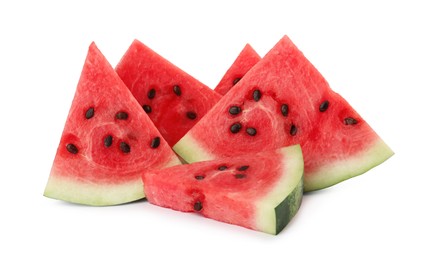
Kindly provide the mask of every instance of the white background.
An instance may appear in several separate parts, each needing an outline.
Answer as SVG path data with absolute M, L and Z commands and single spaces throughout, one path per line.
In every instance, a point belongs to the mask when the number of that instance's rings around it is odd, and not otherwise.
M 104 1 L 64 4 L 57 1 L 1 1 L 0 6 L 0 237 L 0 259 L 146 259 L 154 257 L 217 259 L 269 259 L 276 256 L 293 259 L 430 259 L 431 226 L 430 201 L 430 148 L 431 28 L 431 8 L 423 1 L 320 1 L 225 1 L 183 1 L 154 1 L 150 4 L 128 1 Z M 217 222 L 192 214 L 184 214 L 153 206 L 145 201 L 112 207 L 92 207 L 75 205 L 46 198 L 42 195 L 89 44 L 94 41 L 114 67 L 133 39 L 137 38 L 210 87 L 214 87 L 246 43 L 250 43 L 262 56 L 285 34 L 289 36 L 326 78 L 334 90 L 340 93 L 354 106 L 396 153 L 391 159 L 365 174 L 324 190 L 305 195 L 300 212 L 281 234 L 273 236 Z

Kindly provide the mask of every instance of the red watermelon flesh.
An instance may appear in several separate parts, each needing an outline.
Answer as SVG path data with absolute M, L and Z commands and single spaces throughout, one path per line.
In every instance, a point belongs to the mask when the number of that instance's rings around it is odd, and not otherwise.
M 144 197 L 141 175 L 147 168 L 161 168 L 181 164 L 175 154 L 146 114 L 94 43 L 91 43 L 88 53 L 57 151 L 44 195 L 53 198 L 77 203 L 93 205 L 110 205 L 123 203 L 139 199 Z
M 271 149 L 294 144 L 300 144 L 303 150 L 305 167 L 304 174 L 304 190 L 309 191 L 324 188 L 358 175 L 383 162 L 393 154 L 391 150 L 359 114 L 338 94 L 333 92 L 324 78 L 287 36 L 284 36 L 263 59 L 250 70 L 238 84 L 233 87 L 207 115 L 174 146 L 174 150 L 186 161 L 193 162 Z
M 135 97 L 159 130 L 167 142 L 172 146 L 189 130 L 217 103 L 221 96 L 167 60 L 136 39 L 131 45 L 117 66 L 116 71 L 120 77 Z
M 303 188 L 303 160 L 300 145 L 296 145 L 275 150 L 215 160 L 177 166 L 160 170 L 154 170 L 143 174 L 143 180 L 145 192 L 150 203 L 184 212 L 197 212 L 208 218 L 272 234 L 276 234 L 280 232 L 297 212 L 301 203 Z
M 217 85 L 214 90 L 221 95 L 225 95 L 235 84 L 239 82 L 242 78 L 255 64 L 261 60 L 261 57 L 257 53 L 251 46 L 250 44 L 246 44 L 243 49 Z

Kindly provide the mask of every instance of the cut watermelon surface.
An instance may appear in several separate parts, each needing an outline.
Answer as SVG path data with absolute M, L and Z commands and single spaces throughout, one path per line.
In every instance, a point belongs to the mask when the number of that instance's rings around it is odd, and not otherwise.
M 206 114 L 219 100 L 222 97 L 217 93 L 161 56 L 136 39 L 131 45 L 117 66 L 115 70 L 140 104 L 142 109 L 147 113 L 168 143 L 172 146 Z
M 301 149 L 299 145 L 282 148 L 277 150 L 258 153 L 177 166 L 160 170 L 155 170 L 144 173 L 143 178 L 145 192 L 150 203 L 184 212 L 197 212 L 208 218 L 272 234 L 278 234 L 288 223 L 297 212 L 301 204 L 303 189 L 303 159 Z
M 144 197 L 141 173 L 150 168 L 161 168 L 181 164 L 175 154 L 146 114 L 94 43 L 91 43 L 89 50 L 65 125 L 45 190 L 44 195 L 51 198 L 89 205 L 113 205 L 137 200 Z
M 224 95 L 236 84 L 241 80 L 244 76 L 255 64 L 261 60 L 261 57 L 257 53 L 251 46 L 250 44 L 246 44 L 238 56 L 217 85 L 214 90 L 219 94 Z
M 333 92 L 324 78 L 287 36 L 284 36 L 263 59 L 250 70 L 173 148 L 186 162 L 193 162 L 240 155 L 246 153 L 273 149 L 294 144 L 300 144 L 304 155 L 304 191 L 321 189 L 363 173 L 389 158 L 393 152 L 358 113 L 338 94 Z

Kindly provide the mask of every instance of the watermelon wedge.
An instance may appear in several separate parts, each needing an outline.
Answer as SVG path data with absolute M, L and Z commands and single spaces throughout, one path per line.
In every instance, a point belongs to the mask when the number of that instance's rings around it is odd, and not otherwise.
M 208 87 L 167 60 L 139 41 L 135 40 L 126 52 L 119 63 L 116 67 L 116 71 L 120 77 L 159 130 L 167 142 L 172 146 L 206 114 L 219 100 L 221 96 Z
M 172 148 L 187 162 L 193 162 L 237 155 L 296 144 L 300 144 L 304 155 L 304 191 L 322 189 L 363 173 L 389 158 L 393 152 L 358 113 L 338 94 L 333 92 L 324 78 L 287 36 L 284 36 L 262 60 L 257 64 L 216 104 L 212 110 Z
M 261 60 L 261 57 L 257 53 L 251 46 L 250 44 L 246 44 L 238 56 L 217 85 L 214 90 L 221 95 L 225 95 L 235 84 L 239 82 L 242 78 L 255 64 Z
M 44 195 L 48 197 L 76 203 L 92 205 L 111 205 L 124 203 L 144 198 L 141 175 L 147 168 L 161 168 L 179 164 L 179 160 L 162 136 L 94 43 L 91 43 L 88 53 L 57 151 Z
M 144 188 L 149 202 L 161 206 L 184 212 L 197 212 L 208 218 L 272 234 L 278 234 L 288 223 L 297 212 L 301 204 L 303 189 L 303 159 L 301 150 L 299 145 L 259 153 L 177 166 L 160 170 L 149 171 L 143 174 Z

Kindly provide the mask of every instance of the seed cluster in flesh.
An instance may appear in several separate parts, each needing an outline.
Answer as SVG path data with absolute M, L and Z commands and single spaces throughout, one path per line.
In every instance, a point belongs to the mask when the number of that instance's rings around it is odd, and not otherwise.
M 175 96 L 180 97 L 183 95 L 181 88 L 179 85 L 174 85 L 172 88 L 172 92 Z M 157 97 L 156 96 L 157 93 L 155 88 L 151 88 L 147 93 L 147 97 L 149 101 L 149 102 Z M 185 113 L 185 117 L 191 120 L 195 120 L 198 116 L 196 112 L 190 110 Z M 154 108 L 148 103 L 144 103 L 142 106 L 143 110 L 148 114 L 152 113 L 154 110 Z
M 238 179 L 238 180 L 245 179 L 247 176 L 246 171 L 251 167 L 248 165 L 241 165 L 235 168 L 236 167 L 229 167 L 226 165 L 222 164 L 217 167 L 214 171 L 215 172 L 225 172 L 223 176 L 227 178 L 231 178 Z M 199 200 L 196 200 L 193 205 L 193 209 L 196 211 L 201 211 L 203 208 L 203 202 Z M 204 173 L 200 174 L 194 175 L 194 179 L 200 182 L 205 181 L 206 175 Z
M 125 154 L 130 153 L 132 149 L 129 143 L 123 140 L 118 140 L 120 141 L 118 147 L 121 152 Z M 110 148 L 115 140 L 114 136 L 108 133 L 103 138 L 102 143 L 105 148 Z M 117 120 L 126 121 L 129 119 L 129 114 L 124 111 L 117 111 L 113 117 L 113 119 Z M 89 121 L 96 116 L 96 111 L 94 107 L 90 107 L 85 111 L 84 116 L 85 120 Z M 71 154 L 78 154 L 79 150 L 76 144 L 72 143 L 67 143 L 65 149 Z M 159 147 L 161 139 L 158 136 L 153 138 L 149 146 L 154 149 Z
M 241 115 L 243 111 L 243 107 L 233 104 L 231 104 L 227 110 L 230 117 L 236 118 Z M 230 125 L 229 129 L 232 134 L 236 134 L 240 133 L 243 128 L 243 123 L 239 120 Z M 289 113 L 289 104 L 283 103 L 279 105 L 279 112 L 282 117 L 288 117 Z M 251 99 L 256 102 L 260 101 L 264 93 L 259 89 L 254 89 L 251 95 Z M 325 112 L 329 109 L 330 103 L 328 100 L 324 100 L 324 101 L 317 105 L 320 112 Z M 256 136 L 258 132 L 258 129 L 249 126 L 245 128 L 245 132 L 250 136 Z M 293 123 L 290 124 L 289 133 L 292 137 L 293 136 L 297 135 L 298 131 L 298 126 Z M 342 121 L 346 125 L 354 125 L 358 123 L 356 119 L 352 117 L 347 117 Z M 247 96 L 243 105 L 247 103 Z M 275 101 L 279 104 L 280 103 L 281 102 Z

